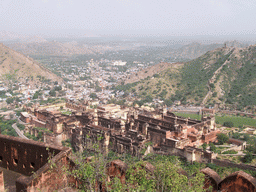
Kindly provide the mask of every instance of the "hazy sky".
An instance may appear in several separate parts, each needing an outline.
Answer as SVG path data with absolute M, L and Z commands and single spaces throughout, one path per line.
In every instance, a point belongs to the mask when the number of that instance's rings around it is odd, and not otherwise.
M 35 33 L 44 34 L 72 33 L 87 34 L 129 34 L 127 33 L 140 34 L 144 33 L 151 34 L 184 35 L 223 35 L 256 34 L 256 0 L 0 0 L 0 30 L 37 34 Z

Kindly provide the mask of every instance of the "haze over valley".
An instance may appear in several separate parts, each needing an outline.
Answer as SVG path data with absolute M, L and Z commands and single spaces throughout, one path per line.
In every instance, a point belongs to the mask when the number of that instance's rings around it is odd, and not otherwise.
M 85 1 L 63 0 L 14 0 L 0 2 L 0 89 L 0 191 L 123 191 L 220 191 L 235 192 L 256 191 L 256 37 L 255 18 L 256 0 L 251 0 L 200 0 L 196 1 L 186 0 L 177 1 L 133 0 Z

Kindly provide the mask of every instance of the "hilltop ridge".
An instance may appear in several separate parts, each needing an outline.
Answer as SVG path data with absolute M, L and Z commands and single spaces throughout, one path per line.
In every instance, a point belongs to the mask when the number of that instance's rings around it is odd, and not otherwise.
M 50 79 L 56 81 L 62 81 L 62 78 L 59 77 L 31 58 L 24 55 L 16 51 L 15 51 L 8 47 L 0 43 L 0 77 L 4 79 L 6 75 L 11 75 L 15 77 L 16 79 L 20 78 L 33 77 L 34 79 L 38 76 L 41 76 L 47 78 L 45 79 Z
M 144 73 L 144 79 L 140 79 L 136 82 L 131 76 L 126 82 L 131 82 L 134 84 L 126 84 L 127 90 L 124 86 L 122 89 L 126 91 L 131 91 L 140 98 L 144 99 L 149 96 L 153 98 L 159 98 L 167 101 L 166 103 L 174 102 L 175 100 L 179 100 L 184 104 L 189 103 L 191 104 L 202 105 L 200 104 L 213 106 L 216 104 L 232 104 L 241 109 L 245 107 L 250 107 L 250 105 L 256 105 L 256 45 L 252 45 L 244 48 L 230 47 L 223 47 L 212 50 L 197 58 L 188 62 L 178 64 L 181 67 L 173 68 L 174 64 L 164 65 L 166 67 L 162 70 L 156 70 L 162 63 L 145 70 L 152 71 L 146 78 L 144 70 L 136 74 Z

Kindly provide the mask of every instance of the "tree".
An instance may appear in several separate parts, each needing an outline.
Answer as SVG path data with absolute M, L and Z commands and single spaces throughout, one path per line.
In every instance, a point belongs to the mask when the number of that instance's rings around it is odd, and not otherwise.
M 256 153 L 256 147 L 255 142 L 256 144 L 256 138 L 254 137 L 250 137 L 249 142 L 248 140 L 246 150 L 251 153 Z
M 88 134 L 85 139 L 87 143 L 84 153 L 76 153 L 74 160 L 75 165 L 72 169 L 66 168 L 66 171 L 70 177 L 68 178 L 76 178 L 78 182 L 79 188 L 83 191 L 100 191 L 100 188 L 106 191 L 157 191 L 155 192 L 168 191 L 176 192 L 183 191 L 203 191 L 204 181 L 205 175 L 199 171 L 203 167 L 191 165 L 193 168 L 193 173 L 189 177 L 184 174 L 180 174 L 181 169 L 181 163 L 177 157 L 171 156 L 164 156 L 155 154 L 154 156 L 149 156 L 148 162 L 152 163 L 151 169 L 149 170 L 145 168 L 145 162 L 128 154 L 118 154 L 112 151 L 106 153 L 102 147 L 102 137 L 98 137 L 93 142 Z M 120 159 L 129 166 L 126 171 L 124 168 L 125 174 L 125 183 L 121 183 L 120 174 L 115 175 L 111 173 L 111 177 L 110 178 L 108 167 L 110 162 L 117 159 Z M 93 154 L 86 149 L 92 149 L 89 151 L 93 151 Z M 199 165 L 199 162 L 194 164 Z
M 253 158 L 252 152 L 251 154 L 250 152 L 246 154 L 243 158 L 243 162 L 246 163 L 251 163 L 254 157 Z
M 7 97 L 7 101 L 6 99 L 7 104 L 13 103 L 14 101 L 18 102 L 22 101 L 17 97 L 9 97 L 8 99 Z
M 244 134 L 243 135 L 243 140 L 245 141 L 249 141 L 250 137 L 250 135 L 246 133 Z
M 213 83 L 212 83 L 209 85 L 211 89 L 215 89 L 213 88 L 215 87 Z
M 207 144 L 205 143 L 203 143 L 202 147 L 204 151 L 206 150 L 207 146 Z
M 55 86 L 54 89 L 55 91 L 59 91 L 62 90 L 62 86 Z
M 119 105 L 124 105 L 124 104 L 126 100 L 124 99 L 120 100 L 119 100 L 115 103 Z
M 217 135 L 219 145 L 220 144 L 221 145 L 225 143 L 229 140 L 229 137 L 225 134 L 221 133 Z
M 91 93 L 90 96 L 92 99 L 98 98 L 97 97 L 96 93 Z
M 7 101 L 7 104 L 13 103 L 14 99 L 14 97 L 11 97 L 7 98 L 6 103 Z
M 56 95 L 56 91 L 54 89 L 50 91 L 49 94 L 50 96 L 55 97 Z
M 224 121 L 223 126 L 229 127 L 233 127 L 234 126 L 233 122 L 229 121 L 226 122 L 225 123 Z
M 39 96 L 43 94 L 39 91 L 36 91 L 34 95 L 33 94 L 33 99 L 38 99 Z
M 216 153 L 216 146 L 212 143 L 210 143 L 209 146 L 210 146 L 210 150 L 215 153 Z

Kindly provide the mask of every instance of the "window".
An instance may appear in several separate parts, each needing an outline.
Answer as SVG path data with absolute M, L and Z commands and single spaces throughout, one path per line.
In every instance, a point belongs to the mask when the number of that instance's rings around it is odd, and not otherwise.
M 34 169 L 35 165 L 35 163 L 31 162 L 30 165 L 30 167 Z
M 13 164 L 17 166 L 18 164 L 18 159 L 13 159 Z

